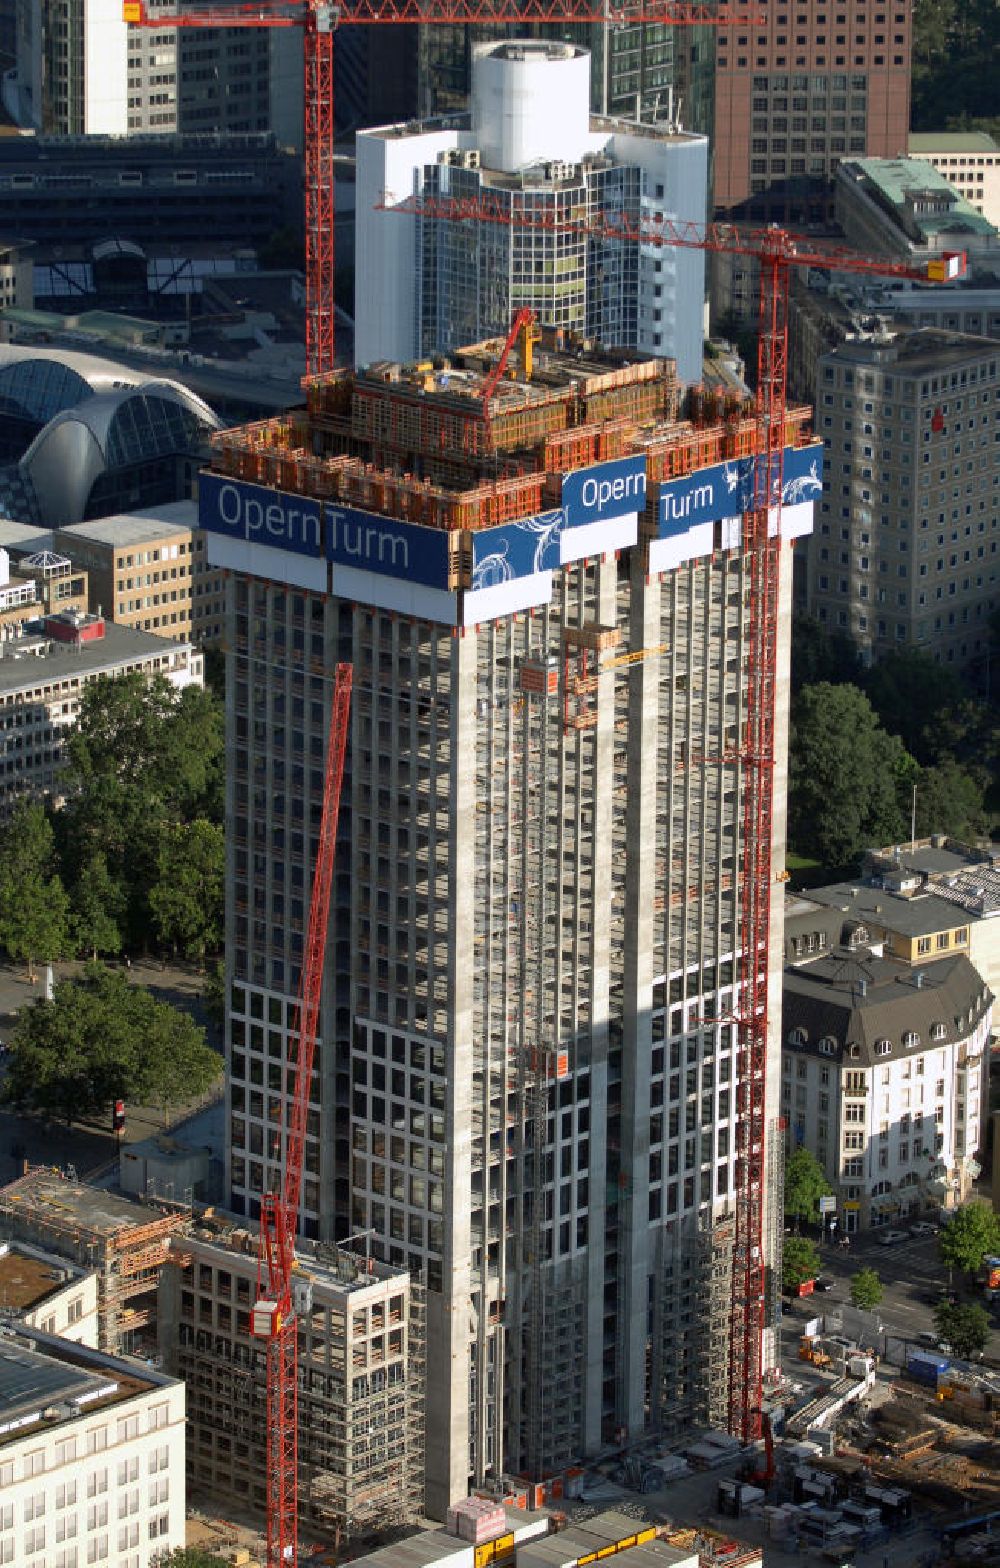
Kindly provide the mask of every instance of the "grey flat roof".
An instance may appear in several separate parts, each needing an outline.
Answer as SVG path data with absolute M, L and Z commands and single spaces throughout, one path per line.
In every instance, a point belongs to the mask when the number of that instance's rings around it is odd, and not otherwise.
M 53 530 L 46 530 L 30 524 L 7 519 L 0 519 L 0 547 L 12 549 L 21 549 L 29 553 L 41 549 L 52 549 Z
M 930 934 L 965 923 L 965 918 L 953 903 L 929 891 L 906 896 L 882 889 L 848 883 L 842 883 L 809 890 L 808 897 L 813 905 L 841 912 L 845 921 L 860 921 L 911 936 Z M 799 929 L 799 921 L 808 916 L 810 910 L 786 907 L 786 923 L 792 935 Z M 937 855 L 944 855 L 944 851 L 932 851 Z
M 0 1432 L 6 1423 L 21 1421 L 26 1416 L 58 1401 L 72 1399 L 100 1387 L 101 1380 L 77 1367 L 69 1366 L 40 1354 L 35 1350 L 8 1343 L 0 1338 Z
M 18 1324 L 0 1331 L 0 1444 L 15 1442 L 61 1423 L 88 1417 L 95 1411 L 155 1388 L 174 1386 L 177 1381 L 151 1370 Z M 52 1412 L 43 1423 L 42 1411 Z
M 180 515 L 169 515 L 173 508 L 165 505 L 161 508 L 114 515 L 66 526 L 60 530 L 63 535 L 118 547 L 154 544 L 167 537 L 195 526 L 196 510 L 193 502 L 174 503 L 180 511 Z
M 169 656 L 182 651 L 191 645 L 107 621 L 102 639 L 80 645 L 53 643 L 51 651 L 36 655 L 25 651 L 19 658 L 12 653 L 19 645 L 47 640 L 43 632 L 3 643 L 0 653 L 0 695 L 12 694 L 21 690 L 115 670 L 134 661 L 146 661 L 157 655 Z

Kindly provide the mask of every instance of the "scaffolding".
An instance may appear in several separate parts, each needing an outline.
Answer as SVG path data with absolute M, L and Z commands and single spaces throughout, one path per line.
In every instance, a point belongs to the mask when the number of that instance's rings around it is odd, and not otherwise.
M 404 1273 L 339 1247 L 303 1244 L 297 1253 L 295 1279 L 300 1305 L 298 1316 L 299 1503 L 301 1518 L 340 1541 L 412 1522 L 424 1512 L 426 1311 L 424 1288 Z M 255 1238 L 247 1231 L 218 1222 L 198 1229 L 174 1248 L 164 1279 L 163 1337 L 170 1370 L 184 1379 L 188 1392 L 188 1465 L 191 1484 L 217 1497 L 264 1510 L 266 1356 L 250 1331 L 251 1302 L 256 1288 Z
M 157 1211 L 101 1189 L 70 1182 L 47 1167 L 32 1170 L 0 1191 L 0 1226 L 11 1238 L 33 1243 L 96 1272 L 98 1280 L 98 1347 L 113 1353 L 155 1348 L 156 1294 L 161 1270 L 168 1260 L 171 1239 L 189 1225 L 187 1210 Z

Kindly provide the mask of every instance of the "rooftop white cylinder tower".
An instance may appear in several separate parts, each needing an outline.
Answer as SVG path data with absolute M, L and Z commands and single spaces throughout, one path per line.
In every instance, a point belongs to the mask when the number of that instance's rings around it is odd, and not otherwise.
M 579 163 L 589 146 L 590 52 L 572 44 L 539 40 L 513 40 L 480 44 L 473 49 L 471 94 L 473 139 L 485 167 L 512 174 L 540 160 Z

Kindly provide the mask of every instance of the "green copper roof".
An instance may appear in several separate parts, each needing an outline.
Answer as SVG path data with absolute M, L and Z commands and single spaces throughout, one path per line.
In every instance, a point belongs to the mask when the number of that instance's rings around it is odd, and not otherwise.
M 946 193 L 952 198 L 946 210 L 935 212 L 914 212 L 911 219 L 923 234 L 932 235 L 949 231 L 992 235 L 996 232 L 992 224 L 949 184 L 948 180 L 931 164 L 922 160 L 908 158 L 886 159 L 855 159 L 850 161 L 880 194 L 888 206 L 901 208 L 907 205 L 907 198 L 919 193 Z

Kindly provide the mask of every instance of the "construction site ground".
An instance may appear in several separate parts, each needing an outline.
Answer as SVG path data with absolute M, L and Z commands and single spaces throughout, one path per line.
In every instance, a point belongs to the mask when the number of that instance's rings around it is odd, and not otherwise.
M 84 1122 L 70 1127 L 35 1116 L 22 1116 L 0 1105 L 0 1186 L 20 1175 L 22 1159 L 64 1168 L 72 1163 L 80 1179 L 97 1180 L 113 1166 L 116 1159 L 116 1141 L 109 1123 Z M 202 1024 L 206 1023 L 201 998 L 205 977 L 192 965 L 135 961 L 128 974 L 134 983 L 148 986 L 159 998 L 184 1008 Z M 36 983 L 29 982 L 23 965 L 0 964 L 0 1042 L 7 1043 L 20 1008 L 45 994 L 42 970 Z M 164 1121 L 159 1108 L 132 1106 L 126 1106 L 126 1125 L 122 1142 L 138 1142 L 164 1129 Z M 199 1108 L 201 1101 L 175 1108 L 170 1117 L 170 1126 L 185 1120 Z M 56 964 L 55 979 L 70 978 L 83 970 L 81 963 Z M 0 1080 L 5 1069 L 0 1055 Z

